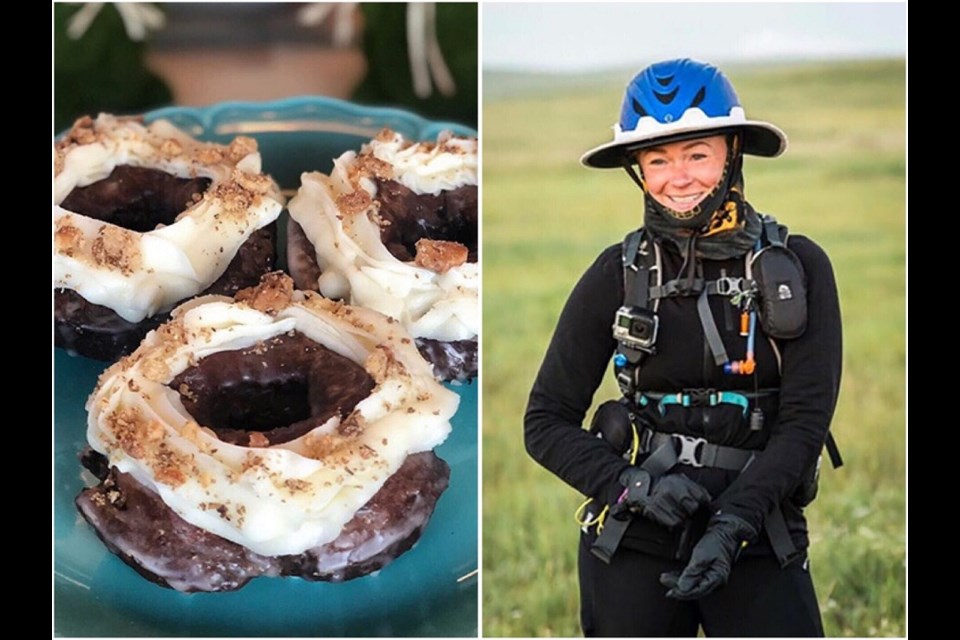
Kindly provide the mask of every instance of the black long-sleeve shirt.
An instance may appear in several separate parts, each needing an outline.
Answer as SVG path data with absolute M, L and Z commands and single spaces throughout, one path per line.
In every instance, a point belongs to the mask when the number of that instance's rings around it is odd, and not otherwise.
M 705 409 L 669 409 L 663 416 L 653 405 L 644 411 L 644 418 L 656 423 L 657 430 L 706 438 L 716 444 L 762 450 L 743 473 L 710 468 L 677 467 L 679 471 L 704 485 L 715 499 L 711 507 L 737 515 L 761 531 L 765 516 L 780 504 L 797 548 L 807 546 L 806 525 L 801 509 L 787 500 L 821 452 L 836 403 L 841 373 L 841 322 L 836 286 L 830 261 L 819 245 L 802 236 L 790 236 L 788 244 L 803 264 L 807 285 L 808 314 L 806 331 L 798 339 L 770 341 L 758 323 L 755 347 L 756 377 L 725 374 L 714 362 L 706 343 L 694 296 L 662 299 L 658 311 L 660 325 L 656 354 L 645 358 L 639 374 L 640 390 L 675 392 L 694 387 L 745 391 L 779 388 L 779 395 L 762 407 L 766 417 L 764 430 L 751 433 L 739 407 L 731 405 Z M 616 346 L 611 331 L 614 315 L 624 299 L 620 244 L 607 248 L 580 279 L 566 302 L 532 390 L 525 417 L 525 441 L 528 452 L 539 463 L 585 495 L 607 502 L 626 463 L 609 445 L 580 427 L 603 376 L 607 373 Z M 710 296 L 711 309 L 730 359 L 746 358 L 746 339 L 739 335 L 739 313 L 724 296 Z M 677 536 L 650 522 L 637 518 L 628 535 L 640 539 L 639 548 L 668 552 Z M 744 258 L 702 261 L 705 280 L 745 275 Z M 677 276 L 683 259 L 670 242 L 662 244 L 663 282 Z

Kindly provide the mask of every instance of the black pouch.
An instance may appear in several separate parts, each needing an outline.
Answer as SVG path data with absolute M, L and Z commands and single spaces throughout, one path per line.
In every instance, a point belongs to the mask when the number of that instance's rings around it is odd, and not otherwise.
M 634 417 L 627 406 L 621 400 L 608 400 L 598 407 L 592 419 L 589 431 L 611 445 L 620 456 L 630 449 L 633 438 L 633 432 L 632 421 Z
M 759 300 L 758 313 L 761 324 L 766 334 L 775 339 L 790 339 L 798 337 L 804 333 L 807 321 L 806 279 L 802 265 L 797 257 L 792 251 L 782 244 L 775 244 L 762 249 L 753 257 L 752 268 L 753 279 L 756 283 Z

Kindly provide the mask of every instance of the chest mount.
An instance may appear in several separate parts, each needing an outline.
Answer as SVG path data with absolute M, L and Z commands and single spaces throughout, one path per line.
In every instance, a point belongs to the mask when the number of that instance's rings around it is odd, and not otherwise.
M 622 440 L 621 450 L 629 450 L 632 465 L 640 452 L 646 452 L 649 460 L 667 459 L 666 471 L 676 464 L 716 467 L 739 472 L 751 463 L 757 451 L 710 444 L 707 439 L 657 431 L 655 425 L 638 425 L 633 413 L 654 403 L 661 416 L 670 405 L 687 407 L 729 404 L 740 406 L 752 432 L 764 427 L 764 418 L 757 401 L 762 397 L 779 395 L 779 389 L 756 389 L 757 367 L 754 351 L 758 322 L 769 340 L 779 367 L 781 363 L 777 341 L 800 337 L 806 329 L 807 311 L 806 284 L 802 263 L 786 245 L 787 229 L 770 216 L 762 215 L 762 233 L 754 248 L 744 256 L 744 276 L 729 277 L 723 271 L 716 280 L 705 280 L 701 262 L 684 263 L 677 278 L 665 281 L 660 245 L 642 228 L 627 235 L 622 245 L 624 292 L 623 304 L 615 314 L 612 330 L 616 345 L 614 371 L 624 399 L 605 404 L 616 405 L 626 417 L 619 421 L 631 425 L 632 438 L 617 438 L 607 433 L 610 420 L 596 420 L 602 416 L 599 410 L 591 429 L 607 441 Z M 715 365 L 726 375 L 753 375 L 755 383 L 753 393 L 708 389 L 686 389 L 675 392 L 655 392 L 639 388 L 639 374 L 645 360 L 657 354 L 660 325 L 658 310 L 662 299 L 677 296 L 696 296 L 696 306 L 706 342 Z M 724 296 L 740 313 L 739 334 L 747 341 L 744 360 L 730 359 L 708 303 L 709 296 Z M 779 507 L 766 517 L 765 528 L 778 559 L 784 567 L 797 555 Z M 599 535 L 594 552 L 608 563 L 627 524 L 617 520 Z M 820 464 L 819 459 L 798 489 L 798 504 L 807 504 L 815 496 Z M 834 468 L 844 464 L 830 432 L 825 443 Z
M 773 339 L 789 339 L 801 336 L 806 326 L 806 295 L 805 278 L 801 262 L 786 245 L 787 229 L 770 216 L 763 215 L 762 232 L 754 249 L 745 255 L 744 277 L 721 275 L 718 279 L 706 281 L 703 276 L 701 263 L 689 264 L 678 277 L 664 282 L 661 248 L 643 228 L 629 233 L 622 243 L 622 265 L 624 281 L 624 297 L 622 306 L 616 312 L 612 329 L 617 348 L 614 360 L 616 378 L 624 397 L 637 400 L 639 369 L 646 358 L 656 353 L 659 328 L 658 306 L 663 298 L 695 295 L 697 310 L 708 346 L 716 365 L 729 375 L 753 375 L 756 369 L 754 351 L 758 320 L 767 336 Z M 746 357 L 742 360 L 730 360 L 709 306 L 708 297 L 713 295 L 725 296 L 740 311 L 740 335 L 746 339 Z M 775 342 L 771 340 L 772 345 L 779 361 L 779 352 Z

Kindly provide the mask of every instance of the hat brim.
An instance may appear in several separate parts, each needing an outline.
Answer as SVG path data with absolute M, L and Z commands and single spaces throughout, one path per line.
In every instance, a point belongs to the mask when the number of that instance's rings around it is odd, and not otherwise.
M 669 132 L 658 135 L 639 135 L 632 138 L 629 134 L 621 136 L 621 139 L 600 145 L 582 155 L 580 162 L 585 166 L 595 168 L 622 168 L 624 158 L 636 151 L 656 145 L 714 135 L 732 131 L 740 131 L 744 134 L 743 145 L 743 153 L 764 157 L 777 157 L 786 150 L 788 143 L 785 133 L 777 127 L 768 123 L 757 121 L 744 121 L 735 125 L 706 129 L 701 126 L 675 129 Z

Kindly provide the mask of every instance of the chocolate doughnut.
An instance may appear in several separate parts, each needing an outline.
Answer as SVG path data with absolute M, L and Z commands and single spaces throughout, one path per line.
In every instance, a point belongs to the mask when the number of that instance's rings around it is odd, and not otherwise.
M 177 303 L 202 292 L 229 295 L 257 283 L 262 274 L 272 270 L 275 259 L 275 221 L 283 205 L 278 186 L 260 171 L 260 159 L 254 139 L 238 137 L 229 146 L 198 142 L 164 120 L 145 126 L 138 120 L 101 114 L 97 119 L 82 118 L 55 147 L 54 213 L 55 229 L 55 341 L 58 346 L 96 359 L 113 360 L 133 350 L 146 333 L 167 319 L 169 310 Z
M 153 582 L 184 591 L 221 591 L 237 589 L 256 576 L 298 576 L 311 580 L 347 580 L 379 569 L 415 544 L 448 482 L 450 468 L 430 451 L 447 437 L 459 397 L 442 387 L 400 324 L 375 312 L 332 302 L 314 293 L 294 291 L 291 278 L 278 273 L 266 275 L 259 286 L 239 292 L 235 299 L 207 295 L 175 308 L 170 321 L 149 334 L 137 350 L 105 371 L 87 404 L 89 450 L 83 462 L 101 482 L 78 495 L 77 507 L 109 549 Z
M 414 143 L 387 129 L 357 152 L 347 152 L 336 159 L 330 177 L 320 173 L 303 173 L 298 194 L 289 203 L 288 262 L 292 276 L 300 289 L 320 291 L 325 296 L 372 308 L 401 321 L 415 338 L 422 354 L 434 365 L 436 375 L 444 380 L 469 380 L 477 374 L 478 285 L 477 140 L 441 135 L 436 142 Z

